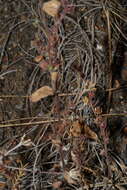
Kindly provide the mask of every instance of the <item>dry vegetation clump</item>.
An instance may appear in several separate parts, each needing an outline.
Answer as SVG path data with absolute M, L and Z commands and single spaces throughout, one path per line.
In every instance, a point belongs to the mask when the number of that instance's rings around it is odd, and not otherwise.
M 4 2 L 1 0 L 0 3 L 4 8 L 0 8 L 0 14 L 5 16 L 4 21 L 0 17 L 0 22 L 3 26 L 1 30 L 0 49 L 0 130 L 0 190 L 50 190 L 54 189 L 63 190 L 109 190 L 118 189 L 123 190 L 127 188 L 127 109 L 126 99 L 127 87 L 127 42 L 127 24 L 126 1 L 114 0 L 109 1 L 105 0 L 51 0 L 47 1 L 41 0 L 34 1 L 26 0 L 18 0 Z

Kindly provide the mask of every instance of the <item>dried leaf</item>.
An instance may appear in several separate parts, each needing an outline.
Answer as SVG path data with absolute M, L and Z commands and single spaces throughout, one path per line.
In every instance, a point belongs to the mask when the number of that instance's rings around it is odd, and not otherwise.
M 97 134 L 93 131 L 86 125 L 85 126 L 82 122 L 81 124 L 78 120 L 76 122 L 75 120 L 72 124 L 72 127 L 70 129 L 70 134 L 75 137 L 79 137 L 79 136 L 83 135 L 90 139 L 95 140 L 99 139 L 98 138 Z
M 57 16 L 59 11 L 59 9 L 61 5 L 61 3 L 57 0 L 50 0 L 52 1 L 45 2 L 43 5 L 42 10 L 49 15 L 53 17 Z
M 79 137 L 81 135 L 82 127 L 78 120 L 73 122 L 71 127 L 70 130 L 70 134 L 75 137 Z
M 35 62 L 39 63 L 43 58 L 43 56 L 41 55 L 39 55 L 35 57 L 34 60 Z
M 98 140 L 98 138 L 97 134 L 93 131 L 87 126 L 84 126 L 84 133 L 87 138 L 89 138 L 93 140 Z
M 30 96 L 30 100 L 33 102 L 36 102 L 43 98 L 48 97 L 46 96 L 51 96 L 55 93 L 53 93 L 53 89 L 51 87 L 47 86 L 44 86 L 40 88 L 36 91 Z

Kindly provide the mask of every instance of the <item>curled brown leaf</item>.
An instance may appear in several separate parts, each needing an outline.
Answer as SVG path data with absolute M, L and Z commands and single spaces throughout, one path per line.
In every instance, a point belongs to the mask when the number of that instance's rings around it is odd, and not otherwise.
M 97 140 L 98 138 L 97 134 L 92 130 L 91 130 L 89 126 L 85 125 L 83 124 L 85 123 L 82 123 L 77 120 L 78 121 L 75 121 L 73 122 L 71 127 L 70 130 L 70 135 L 75 137 L 79 137 L 79 136 L 83 135 L 87 138 L 94 140 Z
M 44 86 L 42 87 L 37 90 L 30 96 L 30 99 L 32 102 L 36 102 L 48 96 L 52 96 L 54 93 L 52 88 L 48 86 Z

